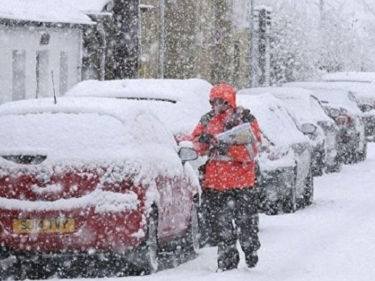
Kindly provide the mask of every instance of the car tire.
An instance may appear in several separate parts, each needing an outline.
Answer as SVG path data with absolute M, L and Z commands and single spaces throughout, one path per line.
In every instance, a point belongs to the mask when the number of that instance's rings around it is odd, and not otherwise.
M 337 159 L 336 163 L 332 166 L 327 167 L 327 173 L 336 173 L 341 171 L 342 169 L 343 164 Z
M 292 187 L 289 191 L 289 193 L 285 196 L 281 206 L 281 209 L 283 213 L 294 213 L 296 210 L 296 179 L 295 179 L 292 185 Z M 296 176 L 296 171 L 295 173 L 295 178 Z
M 191 214 L 191 218 L 187 234 L 187 239 L 188 244 L 187 246 L 188 250 L 196 254 L 200 247 L 200 238 L 199 223 L 198 204 L 197 202 L 193 202 Z
M 314 182 L 312 172 L 311 170 L 305 180 L 305 189 L 303 195 L 303 207 L 311 205 L 313 203 L 314 191 Z
M 198 251 L 201 246 L 202 242 L 201 236 L 200 227 L 201 220 L 199 220 L 199 207 L 198 200 L 194 200 L 191 211 L 191 216 L 189 224 L 185 235 L 180 239 L 176 241 L 178 243 L 172 248 L 175 253 L 176 259 L 178 259 L 182 262 L 189 260 L 194 257 L 196 257 Z
M 156 208 L 154 208 L 149 215 L 148 219 L 147 230 L 144 241 L 140 247 L 138 257 L 137 267 L 141 267 L 141 274 L 146 275 L 152 274 L 158 271 L 159 265 L 159 257 L 158 259 L 159 252 L 158 237 L 157 233 L 158 223 L 158 213 Z
M 357 155 L 357 159 L 358 161 L 362 161 L 366 160 L 367 156 L 367 143 L 365 143 L 363 148 L 362 151 L 358 152 Z

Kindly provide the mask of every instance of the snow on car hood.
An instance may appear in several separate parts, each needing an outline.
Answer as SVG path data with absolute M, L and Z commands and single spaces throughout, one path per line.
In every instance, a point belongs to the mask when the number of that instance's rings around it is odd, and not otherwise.
M 269 94 L 264 94 L 266 95 L 252 96 L 237 95 L 237 100 L 238 104 L 250 109 L 253 115 L 257 118 L 262 132 L 274 143 L 282 147 L 288 147 L 294 144 L 307 142 L 307 138 L 297 128 L 285 106 L 280 100 Z
M 273 95 L 284 102 L 288 109 L 290 113 L 296 117 L 296 120 L 299 124 L 299 126 L 306 122 L 307 123 L 312 123 L 317 125 L 319 121 L 324 121 L 333 124 L 333 121 L 327 116 L 322 108 L 317 106 L 312 99 L 313 92 L 302 88 L 297 88 L 265 87 L 263 88 L 257 88 L 245 89 L 238 91 L 238 95 L 257 95 L 261 94 L 268 93 Z

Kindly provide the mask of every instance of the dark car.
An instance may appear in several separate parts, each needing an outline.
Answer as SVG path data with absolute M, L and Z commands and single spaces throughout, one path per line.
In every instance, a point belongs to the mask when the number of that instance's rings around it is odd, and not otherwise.
M 357 103 L 358 108 L 363 112 L 362 118 L 365 128 L 365 136 L 368 141 L 375 141 L 375 112 L 374 108 L 375 102 L 375 84 L 366 82 L 340 81 L 342 82 L 334 81 L 329 82 L 297 82 L 284 84 L 289 87 L 299 87 L 309 89 L 311 90 L 316 89 L 337 90 L 341 90 L 342 95 L 348 96 L 348 91 L 353 98 L 353 100 Z
M 297 83 L 289 83 L 285 85 L 293 87 L 305 87 L 312 90 L 314 94 L 321 102 L 327 113 L 336 123 L 339 128 L 339 133 L 338 142 L 340 158 L 344 163 L 351 163 L 365 160 L 367 153 L 367 136 L 371 135 L 372 127 L 371 123 L 373 112 L 369 111 L 369 115 L 365 116 L 357 102 L 356 98 L 353 93 L 347 90 L 331 89 L 332 84 L 319 82 L 299 82 Z M 362 105 L 362 109 L 366 111 L 363 104 Z
M 298 128 L 302 131 L 302 127 L 307 127 L 303 124 L 311 124 L 317 127 L 315 131 L 306 135 L 308 136 L 313 149 L 312 163 L 313 173 L 314 176 L 321 176 L 326 171 L 339 171 L 341 168 L 341 164 L 338 160 L 337 155 L 336 137 L 338 132 L 337 127 L 331 119 L 327 115 L 317 99 L 314 97 L 312 92 L 304 89 L 277 87 L 266 87 L 264 88 L 257 88 L 245 89 L 238 91 L 239 95 L 256 95 L 268 93 L 283 101 Z
M 239 104 L 250 109 L 259 122 L 262 134 L 262 146 L 258 157 L 258 161 L 260 172 L 259 188 L 262 195 L 262 210 L 268 214 L 288 213 L 311 204 L 313 197 L 313 193 L 314 187 L 312 175 L 312 149 L 309 139 L 298 129 L 283 102 L 271 95 L 265 94 L 264 95 L 252 96 L 238 95 L 237 99 Z

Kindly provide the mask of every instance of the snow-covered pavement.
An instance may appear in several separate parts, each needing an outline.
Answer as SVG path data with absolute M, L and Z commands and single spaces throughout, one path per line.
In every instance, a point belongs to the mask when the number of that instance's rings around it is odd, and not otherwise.
M 129 280 L 150 281 L 186 281 L 242 280 L 263 281 L 292 280 L 305 281 L 347 281 L 371 281 L 375 279 L 375 144 L 369 144 L 368 160 L 361 163 L 343 167 L 342 173 L 330 174 L 315 179 L 315 203 L 310 207 L 293 214 L 274 216 L 261 215 L 260 225 L 261 229 L 260 236 L 262 246 L 259 252 L 260 261 L 256 269 L 247 269 L 242 256 L 239 269 L 222 273 L 215 273 L 216 267 L 216 248 L 205 248 L 200 250 L 198 258 L 172 269 L 165 270 L 150 276 L 115 278 L 107 278 L 106 281 L 125 279 Z

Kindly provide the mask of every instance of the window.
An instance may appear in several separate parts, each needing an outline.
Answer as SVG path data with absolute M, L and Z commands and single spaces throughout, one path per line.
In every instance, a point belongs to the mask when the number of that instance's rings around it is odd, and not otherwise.
M 14 101 L 18 100 L 25 99 L 25 91 L 26 73 L 25 75 L 26 67 L 26 51 L 24 50 L 14 50 L 12 54 L 13 58 L 12 56 L 13 79 L 12 83 L 13 87 L 12 92 L 12 100 Z
M 43 97 L 47 97 L 48 95 L 48 85 L 49 85 L 48 81 L 49 74 L 48 76 L 49 62 L 49 52 L 48 50 L 44 50 L 42 51 L 37 51 L 36 56 L 36 98 Z
M 59 94 L 62 95 L 66 93 L 68 89 L 68 53 L 66 52 L 61 52 L 60 55 L 60 67 L 59 86 Z

